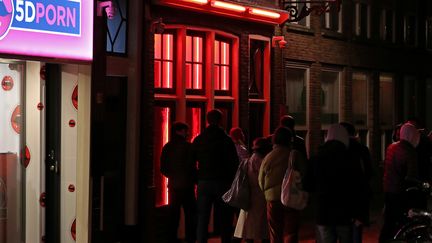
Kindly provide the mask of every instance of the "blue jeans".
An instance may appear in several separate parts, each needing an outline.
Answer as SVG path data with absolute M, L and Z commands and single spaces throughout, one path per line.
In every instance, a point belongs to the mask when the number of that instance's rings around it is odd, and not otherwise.
M 352 243 L 353 241 L 352 225 L 318 225 L 317 228 L 317 243 L 337 243 L 339 239 L 339 243 Z
M 222 195 L 228 190 L 230 185 L 219 181 L 213 180 L 209 180 L 207 181 L 199 181 L 197 191 L 197 208 L 198 214 L 197 237 L 198 243 L 207 243 L 208 235 L 208 227 L 212 205 L 214 206 L 214 211 L 218 212 L 219 218 L 219 224 L 221 236 L 221 243 L 230 243 L 233 235 L 233 223 L 234 209 L 222 201 Z

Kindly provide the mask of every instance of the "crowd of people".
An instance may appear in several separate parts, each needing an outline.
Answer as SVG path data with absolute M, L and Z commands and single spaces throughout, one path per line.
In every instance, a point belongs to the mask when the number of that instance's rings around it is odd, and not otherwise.
M 177 234 L 181 207 L 183 207 L 185 218 L 185 242 L 208 242 L 211 210 L 215 218 L 213 227 L 217 230 L 222 243 L 237 242 L 298 242 L 301 217 L 301 210 L 284 206 L 281 201 L 282 185 L 285 174 L 289 168 L 290 154 L 293 154 L 292 168 L 300 172 L 302 189 L 314 195 L 315 204 L 316 243 L 362 243 L 362 228 L 369 225 L 369 205 L 372 194 L 370 183 L 373 173 L 372 159 L 368 148 L 360 142 L 356 135 L 356 129 L 351 123 L 345 122 L 331 125 L 328 129 L 325 141 L 312 156 L 308 156 L 304 140 L 295 133 L 295 119 L 287 115 L 281 117 L 279 126 L 271 136 L 255 138 L 249 152 L 245 141 L 245 137 L 241 128 L 232 128 L 228 135 L 221 126 L 223 115 L 219 110 L 212 110 L 207 113 L 207 126 L 192 142 L 188 142 L 189 130 L 187 123 L 175 122 L 171 128 L 171 139 L 163 148 L 161 156 L 161 171 L 169 180 L 169 242 L 179 242 Z M 393 138 L 394 142 L 387 148 L 384 166 L 383 186 L 385 197 L 384 223 L 378 242 L 388 242 L 403 221 L 404 213 L 411 207 L 426 208 L 427 198 L 422 194 L 405 194 L 405 187 L 414 181 L 429 181 L 430 171 L 432 140 L 421 130 L 417 121 L 410 120 L 396 127 Z M 222 195 L 228 191 L 242 162 L 246 163 L 245 169 L 248 180 L 250 204 L 247 209 L 235 208 L 222 201 Z

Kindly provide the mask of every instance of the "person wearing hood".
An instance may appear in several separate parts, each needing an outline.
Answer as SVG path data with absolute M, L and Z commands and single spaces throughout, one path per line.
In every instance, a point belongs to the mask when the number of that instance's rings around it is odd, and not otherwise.
M 218 212 L 219 218 L 218 222 L 221 235 L 221 243 L 230 243 L 233 235 L 233 229 L 232 225 L 234 213 L 234 209 L 222 201 L 222 195 L 229 190 L 239 164 L 236 148 L 232 140 L 226 133 L 221 126 L 222 120 L 222 112 L 216 109 L 208 112 L 207 117 L 208 126 L 195 138 L 192 144 L 192 159 L 197 162 L 198 168 L 197 205 L 198 214 L 197 237 L 198 243 L 203 243 L 207 242 L 208 236 L 208 227 L 212 205 L 214 205 L 214 211 Z
M 410 201 L 416 201 L 414 200 L 409 200 L 409 196 L 405 191 L 407 184 L 412 180 L 418 180 L 418 168 L 416 148 L 419 142 L 420 134 L 414 125 L 406 123 L 400 128 L 400 141 L 393 143 L 387 148 L 384 164 L 384 170 L 383 187 L 385 195 L 385 200 L 384 223 L 380 235 L 379 242 L 387 242 L 391 239 L 404 217 L 404 213 L 410 208 Z
M 185 218 L 185 229 L 186 241 L 189 243 L 195 242 L 196 236 L 196 202 L 194 189 L 196 182 L 196 164 L 190 159 L 191 148 L 191 144 L 188 140 L 189 131 L 189 127 L 186 123 L 180 122 L 175 122 L 171 128 L 171 140 L 163 147 L 160 160 L 161 160 L 161 173 L 168 178 L 169 198 L 169 210 L 170 216 L 169 231 L 168 235 L 170 242 L 178 242 L 177 234 L 179 223 L 181 206 L 183 207 Z
M 313 187 L 317 200 L 316 205 L 317 243 L 349 243 L 353 242 L 352 225 L 361 225 L 359 218 L 360 211 L 357 198 L 358 194 L 355 190 L 356 182 L 356 170 L 355 163 L 351 161 L 351 157 L 348 150 L 349 144 L 349 136 L 347 131 L 341 124 L 334 124 L 329 127 L 325 143 L 319 147 L 318 152 L 311 159 L 313 166 Z

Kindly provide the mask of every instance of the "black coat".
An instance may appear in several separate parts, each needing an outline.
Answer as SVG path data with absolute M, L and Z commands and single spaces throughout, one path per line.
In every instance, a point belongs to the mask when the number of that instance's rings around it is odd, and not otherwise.
M 198 162 L 198 180 L 215 180 L 220 181 L 227 185 L 231 184 L 237 169 L 239 162 L 235 146 L 232 140 L 225 132 L 222 128 L 214 125 L 209 125 L 205 130 L 194 139 L 192 146 L 193 156 L 194 160 Z
M 168 187 L 178 189 L 193 188 L 196 181 L 196 163 L 191 159 L 192 145 L 186 139 L 178 135 L 173 134 L 172 139 L 163 147 L 161 157 L 161 173 L 168 178 Z
M 316 220 L 318 225 L 346 225 L 351 224 L 353 219 L 359 219 L 358 188 L 356 182 L 358 178 L 354 164 L 348 150 L 343 143 L 335 140 L 331 140 L 322 145 L 315 156 L 310 159 L 313 166 L 313 173 L 312 178 L 317 198 L 317 215 Z

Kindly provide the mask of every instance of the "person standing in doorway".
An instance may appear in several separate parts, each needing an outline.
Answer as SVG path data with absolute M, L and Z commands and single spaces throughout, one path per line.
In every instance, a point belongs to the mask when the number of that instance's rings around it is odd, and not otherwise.
M 221 197 L 230 187 L 238 167 L 239 161 L 234 143 L 221 126 L 222 118 L 222 112 L 216 109 L 208 112 L 207 117 L 208 127 L 194 139 L 192 146 L 192 152 L 193 160 L 198 162 L 198 177 L 197 200 L 198 217 L 197 236 L 198 243 L 206 243 L 208 238 L 208 226 L 212 205 L 214 206 L 214 210 L 218 212 L 220 218 L 219 222 L 220 226 L 221 240 L 222 243 L 230 243 L 233 235 L 233 223 L 234 209 L 222 201 Z
M 185 218 L 185 227 L 186 241 L 189 243 L 194 243 L 196 239 L 196 200 L 195 195 L 196 173 L 196 165 L 190 156 L 191 154 L 191 143 L 187 140 L 189 133 L 189 128 L 187 124 L 180 122 L 175 122 L 171 128 L 171 140 L 163 147 L 161 157 L 161 173 L 168 178 L 170 223 L 169 224 L 169 242 L 178 242 L 177 234 L 179 223 L 181 206 L 183 207 Z

